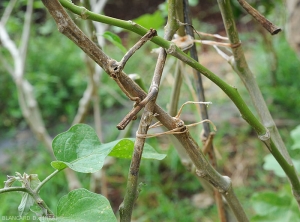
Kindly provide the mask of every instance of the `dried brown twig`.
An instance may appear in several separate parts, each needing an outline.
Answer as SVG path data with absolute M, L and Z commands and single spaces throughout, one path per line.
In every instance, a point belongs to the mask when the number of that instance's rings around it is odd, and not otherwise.
M 275 25 L 267 19 L 254 8 L 248 3 L 244 0 L 238 0 L 239 4 L 257 21 L 271 34 L 274 35 L 280 32 L 281 30 L 281 28 Z

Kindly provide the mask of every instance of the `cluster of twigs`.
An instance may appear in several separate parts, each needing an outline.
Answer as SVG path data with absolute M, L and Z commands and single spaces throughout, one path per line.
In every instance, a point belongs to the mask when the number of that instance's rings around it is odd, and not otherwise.
M 263 100 L 254 78 L 247 65 L 234 23 L 230 2 L 225 0 L 218 1 L 230 42 L 232 46 L 232 55 L 228 56 L 234 68 L 244 81 L 247 88 L 250 91 L 255 88 L 253 99 L 256 108 L 262 122 L 255 117 L 238 93 L 236 88 L 231 87 L 216 75 L 199 64 L 196 60 L 197 53 L 194 48 L 192 51 L 192 58 L 187 55 L 173 43 L 169 42 L 182 23 L 180 20 L 180 13 L 177 9 L 183 9 L 182 5 L 182 1 L 169 0 L 168 21 L 165 30 L 165 38 L 158 37 L 153 30 L 149 31 L 135 23 L 128 21 L 128 22 L 93 13 L 84 8 L 74 5 L 68 1 L 64 0 L 59 0 L 62 5 L 83 18 L 118 26 L 132 31 L 141 35 L 146 35 L 126 55 L 120 63 L 110 58 L 101 51 L 73 22 L 61 6 L 58 1 L 43 0 L 43 2 L 57 23 L 59 31 L 68 37 L 86 53 L 112 77 L 130 99 L 136 102 L 134 109 L 130 112 L 118 126 L 122 130 L 136 115 L 143 107 L 144 110 L 138 130 L 139 135 L 146 135 L 152 119 L 154 116 L 167 128 L 171 130 L 181 127 L 181 133 L 175 135 L 182 145 L 196 169 L 196 174 L 210 183 L 225 199 L 239 221 L 248 221 L 247 217 L 241 205 L 233 192 L 231 181 L 228 177 L 220 175 L 208 161 L 196 142 L 191 137 L 182 120 L 172 117 L 155 104 L 159 88 L 161 75 L 165 62 L 167 54 L 173 55 L 196 70 L 195 75 L 197 80 L 200 81 L 200 73 L 208 77 L 222 89 L 232 100 L 240 111 L 242 116 L 256 131 L 260 140 L 264 142 L 269 149 L 284 169 L 290 179 L 294 192 L 295 197 L 299 202 L 300 183 L 296 172 L 292 164 L 275 126 Z M 150 38 L 155 43 L 161 47 L 158 58 L 152 82 L 148 94 L 147 94 L 122 71 L 127 60 L 132 53 Z M 145 138 L 138 136 L 135 143 L 134 153 L 130 167 L 126 194 L 120 210 L 121 221 L 130 221 L 133 206 L 137 196 L 137 184 L 140 162 Z M 211 159 L 214 161 L 212 143 L 207 143 L 207 146 L 212 146 L 209 150 Z M 209 127 L 204 125 L 206 129 L 205 134 L 207 139 L 210 133 Z M 203 118 L 208 118 L 208 114 L 204 112 Z M 192 31 L 187 29 L 188 34 L 192 36 Z M 185 22 L 191 22 L 186 15 Z M 199 85 L 198 92 L 202 91 L 200 83 Z M 204 96 L 198 98 L 205 100 Z M 251 13 L 257 18 L 257 14 Z M 275 30 L 272 34 L 279 32 Z M 219 198 L 219 203 L 223 202 Z M 221 211 L 220 215 L 225 215 Z
M 204 147 L 203 151 L 191 136 L 187 127 L 178 115 L 174 117 L 166 112 L 154 102 L 158 96 L 162 72 L 164 68 L 166 60 L 168 54 L 177 58 L 194 69 L 194 77 L 196 84 L 198 101 L 205 101 L 204 91 L 202 85 L 201 74 L 206 76 L 222 89 L 234 103 L 240 111 L 242 116 L 257 133 L 259 138 L 268 148 L 283 168 L 290 180 L 295 198 L 300 205 L 300 181 L 272 118 L 267 108 L 253 75 L 247 65 L 235 25 L 229 0 L 218 0 L 228 37 L 229 43 L 221 44 L 210 42 L 217 50 L 232 66 L 239 75 L 248 90 L 259 117 L 259 119 L 253 114 L 236 89 L 225 82 L 198 62 L 195 40 L 185 48 L 180 48 L 176 41 L 171 41 L 176 32 L 183 36 L 189 36 L 194 39 L 194 32 L 189 15 L 188 1 L 168 0 L 168 20 L 165 30 L 164 38 L 156 36 L 156 31 L 152 29 L 148 30 L 131 21 L 124 21 L 94 13 L 83 7 L 79 7 L 67 0 L 41 0 L 44 4 L 56 22 L 59 31 L 70 39 L 79 47 L 107 73 L 118 85 L 129 99 L 135 102 L 134 108 L 124 117 L 117 127 L 122 130 L 134 119 L 140 110 L 144 109 L 140 122 L 134 147 L 134 152 L 131 163 L 127 183 L 127 189 L 124 200 L 120 208 L 121 221 L 130 221 L 134 204 L 138 195 L 138 179 L 140 163 L 147 132 L 154 117 L 173 134 L 181 144 L 177 148 L 179 153 L 193 166 L 195 175 L 213 187 L 221 222 L 226 220 L 223 197 L 232 210 L 238 221 L 248 221 L 245 211 L 234 193 L 230 178 L 220 175 L 217 170 L 217 164 L 213 147 L 213 135 L 208 122 L 203 121 L 203 141 Z M 124 28 L 143 36 L 124 56 L 120 62 L 108 57 L 72 20 L 63 8 L 64 7 L 83 18 Z M 147 94 L 138 85 L 123 72 L 124 67 L 132 55 L 149 40 L 161 46 L 151 84 Z M 272 34 L 277 34 L 281 30 L 268 21 L 244 1 L 239 0 L 240 4 Z M 201 115 L 204 120 L 209 119 L 205 104 L 200 104 Z M 228 53 L 220 48 L 228 45 L 232 50 Z M 189 57 L 182 49 L 191 51 Z M 175 103 L 172 107 L 175 111 L 178 107 Z M 178 70 L 178 80 L 181 74 Z M 206 152 L 210 161 L 205 157 Z

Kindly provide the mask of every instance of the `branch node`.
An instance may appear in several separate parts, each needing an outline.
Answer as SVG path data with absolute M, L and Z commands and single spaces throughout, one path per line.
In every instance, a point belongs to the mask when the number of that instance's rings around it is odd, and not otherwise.
M 85 7 L 81 6 L 80 6 L 81 10 L 82 10 L 80 14 L 80 17 L 85 20 L 88 19 L 89 15 L 87 13 L 88 11 Z
M 115 60 L 113 59 L 109 59 L 108 62 L 108 71 L 110 76 L 114 79 L 118 78 L 120 71 L 120 67 L 119 63 Z
M 263 135 L 258 135 L 258 137 L 260 140 L 265 142 L 266 141 L 270 139 L 271 135 L 270 136 L 270 132 L 267 128 L 266 131 L 267 132 Z
M 150 40 L 155 36 L 157 35 L 157 34 L 156 30 L 152 29 L 150 29 L 133 47 L 129 49 L 129 51 L 123 56 L 122 60 L 118 63 L 119 67 L 119 71 L 123 70 L 124 67 L 127 62 L 135 52 L 143 46 L 146 42 Z
M 128 23 L 131 25 L 136 26 L 138 24 L 132 21 L 133 20 L 128 20 Z
M 207 175 L 207 171 L 205 170 L 200 170 L 196 169 L 196 173 L 199 177 L 203 178 Z
M 177 51 L 176 50 L 177 47 L 175 43 L 171 42 L 169 47 L 170 48 L 166 49 L 166 52 L 169 54 L 171 54 Z
M 141 101 L 136 101 L 136 102 L 133 109 L 129 112 L 117 126 L 118 129 L 120 130 L 124 130 L 131 120 L 135 120 L 138 113 L 143 107 L 145 107 L 148 102 L 155 98 L 158 92 L 158 85 L 153 84 L 147 96 Z

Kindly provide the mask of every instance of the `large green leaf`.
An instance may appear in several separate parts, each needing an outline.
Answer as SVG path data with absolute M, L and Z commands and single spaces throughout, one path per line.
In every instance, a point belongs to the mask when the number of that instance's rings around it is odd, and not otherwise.
M 298 209 L 297 204 L 290 191 L 290 187 L 287 187 L 287 189 L 283 189 L 277 192 L 263 192 L 254 194 L 251 198 L 251 202 L 256 214 L 250 221 L 269 222 L 293 221 L 298 221 L 300 214 Z
M 72 127 L 67 131 L 58 135 L 54 139 L 52 143 L 54 154 L 58 161 L 62 162 L 75 171 L 86 173 L 92 173 L 97 171 L 101 169 L 103 165 L 105 158 L 109 152 L 108 150 L 101 150 L 101 144 L 93 128 L 87 125 L 83 124 L 77 124 Z M 55 167 L 59 164 L 56 160 L 51 166 Z M 60 167 L 55 169 L 61 169 L 61 165 Z
M 85 189 L 81 188 L 81 189 L 74 190 L 69 193 L 61 198 L 58 203 L 57 209 L 57 213 L 55 221 L 64 222 L 74 222 L 72 221 L 81 222 L 113 222 L 117 221 L 109 202 L 104 196 L 89 191 Z M 40 221 L 47 221 L 47 218 L 41 218 Z
M 92 173 L 101 169 L 104 163 L 105 158 L 109 155 L 120 158 L 131 158 L 134 145 L 134 139 L 122 139 L 105 144 L 101 144 L 93 128 L 84 124 L 76 124 L 67 131 L 55 137 L 52 143 L 54 154 L 57 159 L 58 160 L 51 163 L 52 167 L 61 170 L 67 166 L 76 171 L 86 173 Z M 166 155 L 157 153 L 154 148 L 147 144 L 145 144 L 144 150 L 142 158 L 149 159 L 155 159 L 159 160 L 163 159 Z

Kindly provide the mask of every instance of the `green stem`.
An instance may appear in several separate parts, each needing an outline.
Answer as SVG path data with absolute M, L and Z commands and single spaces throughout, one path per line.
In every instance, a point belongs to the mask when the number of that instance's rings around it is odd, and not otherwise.
M 258 134 L 259 135 L 263 136 L 267 134 L 267 130 L 266 129 L 259 121 L 254 115 L 251 111 L 248 106 L 238 92 L 237 88 L 229 85 L 216 75 L 206 68 L 204 67 L 193 59 L 186 55 L 186 54 L 176 47 L 176 51 L 169 53 L 172 55 L 183 61 L 200 72 L 212 81 L 222 89 L 234 103 L 239 110 L 242 116 L 255 130 Z
M 256 110 L 262 123 L 269 131 L 270 137 L 264 139 L 260 137 L 260 138 L 266 145 L 272 154 L 285 172 L 289 179 L 292 186 L 293 192 L 295 197 L 300 207 L 300 183 L 298 175 L 293 164 L 276 126 L 274 121 L 269 111 L 253 74 L 249 68 L 241 45 L 240 46 L 232 49 L 234 59 L 229 62 L 242 80 L 250 96 Z M 223 19 L 226 30 L 230 41 L 232 45 L 240 43 L 239 36 L 236 27 L 234 18 L 229 0 L 218 0 L 219 5 Z
M 196 174 L 201 178 L 209 182 L 221 192 L 230 204 L 231 206 L 235 207 L 234 211 L 239 221 L 248 221 L 242 206 L 240 205 L 233 192 L 231 180 L 228 177 L 220 175 L 208 162 L 198 145 L 190 135 L 189 131 L 183 129 L 182 133 L 174 135 L 179 140 L 192 161 L 196 169 Z M 43 2 L 57 23 L 59 31 L 61 32 L 69 38 L 85 52 L 110 75 L 114 74 L 113 68 L 110 63 L 114 60 L 109 59 L 95 44 L 91 42 L 73 22 L 57 1 L 53 0 L 43 0 Z M 150 117 L 152 117 L 154 112 L 158 114 L 156 117 L 164 126 L 171 130 L 179 127 L 180 126 L 185 126 L 182 120 L 173 118 L 169 115 L 156 104 L 155 105 L 155 99 L 147 104 L 145 108 L 146 114 Z M 134 95 L 144 98 L 147 97 L 146 93 L 140 89 L 140 87 L 133 82 L 125 73 L 120 72 L 119 80 L 123 87 L 128 92 L 127 96 Z M 159 87 L 160 76 L 164 65 L 156 65 L 155 72 L 151 87 L 154 91 L 150 90 L 150 93 L 156 91 Z M 167 50 L 161 49 L 160 52 L 166 54 L 166 52 L 173 53 L 180 57 L 180 55 L 176 54 L 178 50 L 182 53 L 175 45 L 168 42 L 170 46 Z M 167 38 L 172 36 L 171 31 L 164 35 Z M 181 58 L 185 63 L 188 57 L 189 56 Z M 151 119 L 142 117 L 142 119 L 149 121 Z M 136 151 L 140 154 L 140 149 Z M 144 126 L 149 125 L 145 123 Z M 161 70 L 158 73 L 157 70 Z
M 35 188 L 34 192 L 38 193 L 42 187 L 44 185 L 53 177 L 62 170 L 55 170 L 53 173 L 48 176 Z
M 168 53 L 181 60 L 197 70 L 208 78 L 221 88 L 229 97 L 235 104 L 240 111 L 243 117 L 256 131 L 260 135 L 264 136 L 267 132 L 266 128 L 260 123 L 250 110 L 247 105 L 241 97 L 238 92 L 236 88 L 229 85 L 216 75 L 193 59 L 180 50 L 175 44 L 160 37 L 157 36 L 151 39 L 151 41 L 160 46 L 166 49 Z M 59 0 L 62 5 L 74 13 L 79 15 L 85 18 L 123 28 L 136 33 L 142 35 L 146 34 L 148 30 L 145 28 L 131 21 L 125 21 L 94 13 L 82 7 L 77 6 L 70 2 L 66 0 Z M 172 22 L 176 23 L 178 27 L 178 25 L 175 20 Z M 168 6 L 172 8 L 172 5 Z
M 20 191 L 23 192 L 27 192 L 27 189 L 24 187 L 7 187 L 9 188 L 4 188 L 0 189 L 0 194 L 10 192 Z
M 29 185 L 25 187 L 11 187 L 0 189 L 0 194 L 2 193 L 18 191 L 24 192 L 29 194 L 35 200 L 36 204 L 40 206 L 43 210 L 43 212 L 47 212 L 45 216 L 49 217 L 53 217 L 54 215 L 52 211 L 51 210 L 41 198 L 38 194 L 43 185 L 44 185 L 52 178 L 58 173 L 62 170 L 55 170 L 54 172 L 47 177 L 33 190 Z

